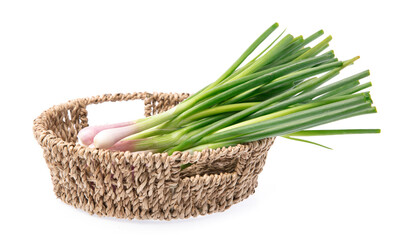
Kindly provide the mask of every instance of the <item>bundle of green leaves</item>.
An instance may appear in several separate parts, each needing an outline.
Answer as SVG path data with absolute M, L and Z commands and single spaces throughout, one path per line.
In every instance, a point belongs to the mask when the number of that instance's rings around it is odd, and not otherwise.
M 359 83 L 364 78 L 369 76 L 369 70 L 363 71 L 349 77 L 328 83 L 345 68 L 355 62 L 359 57 L 341 61 L 336 58 L 333 51 L 324 52 L 332 38 L 328 36 L 312 47 L 307 46 L 313 41 L 323 35 L 322 29 L 306 38 L 299 36 L 295 37 L 290 34 L 283 36 L 283 32 L 255 57 L 245 63 L 245 61 L 263 41 L 279 27 L 276 22 L 253 42 L 239 58 L 222 76 L 175 107 L 163 113 L 134 121 L 100 126 L 92 126 L 82 129 L 78 135 L 80 143 L 100 148 L 124 151 L 141 151 L 164 152 L 171 154 L 176 151 L 196 151 L 208 148 L 216 148 L 235 145 L 274 136 L 280 136 L 310 143 L 314 143 L 294 136 L 310 136 L 344 134 L 379 133 L 378 129 L 307 130 L 320 125 L 364 114 L 376 113 L 369 92 L 361 91 L 371 86 L 371 82 Z

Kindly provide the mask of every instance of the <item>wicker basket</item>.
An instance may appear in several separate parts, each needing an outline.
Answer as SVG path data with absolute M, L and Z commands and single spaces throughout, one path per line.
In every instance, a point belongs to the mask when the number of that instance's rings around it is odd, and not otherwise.
M 217 149 L 208 149 L 192 154 L 185 152 L 176 152 L 169 156 L 165 153 L 160 154 L 121 152 L 84 147 L 77 143 L 77 133 L 88 124 L 86 105 L 112 101 L 124 101 L 140 99 L 145 101 L 145 116 L 159 113 L 174 106 L 186 98 L 188 94 L 141 93 L 123 94 L 107 95 L 77 99 L 51 108 L 42 113 L 34 122 L 34 135 L 44 152 L 44 157 L 49 168 L 56 196 L 66 203 L 93 214 L 120 218 L 137 219 L 157 219 L 166 220 L 193 217 L 223 211 L 232 205 L 241 201 L 253 194 L 257 185 L 258 174 L 262 171 L 268 151 L 275 139 L 270 138 L 232 147 Z M 194 163 L 189 167 L 180 171 L 180 165 L 187 163 Z

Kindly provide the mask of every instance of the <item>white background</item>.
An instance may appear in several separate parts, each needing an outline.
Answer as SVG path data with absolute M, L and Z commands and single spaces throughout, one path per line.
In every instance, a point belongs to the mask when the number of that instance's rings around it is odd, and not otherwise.
M 15 239 L 25 237 L 48 239 L 206 239 L 215 238 L 250 239 L 410 239 L 410 171 L 408 114 L 409 66 L 409 17 L 405 1 L 138 1 L 15 1 L 0 1 L 1 158 L 1 239 Z M 331 47 L 341 60 L 360 55 L 361 59 L 345 71 L 345 75 L 371 69 L 372 96 L 379 113 L 330 124 L 328 127 L 359 128 L 382 128 L 381 135 L 318 137 L 311 139 L 333 147 L 334 151 L 279 138 L 270 151 L 255 194 L 224 212 L 196 218 L 166 222 L 156 221 L 121 220 L 93 216 L 64 204 L 54 195 L 48 169 L 32 133 L 32 122 L 41 112 L 54 105 L 76 98 L 108 93 L 148 91 L 169 92 L 194 92 L 216 79 L 242 52 L 256 37 L 274 22 L 279 22 L 281 31 L 286 27 L 289 34 L 306 36 L 320 29 L 333 36 Z M 91 124 L 130 120 L 142 116 L 142 104 L 103 105 L 89 109 Z

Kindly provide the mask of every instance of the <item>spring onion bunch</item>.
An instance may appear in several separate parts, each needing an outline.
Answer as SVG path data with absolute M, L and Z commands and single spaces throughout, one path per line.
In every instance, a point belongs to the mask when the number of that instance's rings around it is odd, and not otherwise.
M 313 143 L 294 136 L 308 136 L 346 134 L 379 133 L 380 129 L 308 130 L 312 128 L 324 124 L 352 117 L 376 112 L 369 93 L 363 90 L 371 86 L 370 82 L 363 83 L 359 82 L 370 75 L 368 70 L 362 71 L 346 78 L 332 81 L 342 70 L 355 62 L 360 57 L 344 60 L 337 59 L 333 51 L 326 51 L 332 38 L 328 36 L 314 46 L 309 46 L 311 42 L 322 36 L 324 32 L 321 30 L 306 38 L 282 33 L 254 58 L 245 61 L 279 26 L 275 23 L 256 39 L 236 61 L 218 79 L 168 111 L 150 117 L 128 122 L 99 126 L 92 126 L 82 129 L 78 135 L 80 143 L 100 148 L 123 151 L 141 151 L 164 152 L 171 154 L 176 151 L 195 151 L 207 148 L 216 148 L 244 143 L 274 136 L 282 136 L 289 139 Z

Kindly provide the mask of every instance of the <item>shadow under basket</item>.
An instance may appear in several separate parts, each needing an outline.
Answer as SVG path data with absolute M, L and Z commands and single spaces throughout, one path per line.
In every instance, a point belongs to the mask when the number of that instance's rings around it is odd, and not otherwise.
M 49 168 L 56 196 L 66 203 L 92 214 L 121 218 L 136 219 L 157 219 L 166 220 L 193 217 L 222 211 L 245 199 L 255 192 L 258 175 L 264 166 L 268 151 L 274 141 L 274 137 L 226 148 L 208 149 L 190 154 L 186 152 L 175 152 L 170 156 L 166 153 L 138 153 L 113 151 L 86 147 L 78 144 L 77 135 L 80 130 L 88 126 L 86 105 L 108 102 L 136 100 L 145 100 L 145 117 L 168 110 L 190 96 L 187 94 L 145 93 L 113 94 L 72 100 L 64 104 L 55 106 L 43 112 L 34 122 L 34 135 L 44 152 L 44 157 Z M 180 166 L 189 162 L 193 165 L 182 170 Z

